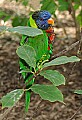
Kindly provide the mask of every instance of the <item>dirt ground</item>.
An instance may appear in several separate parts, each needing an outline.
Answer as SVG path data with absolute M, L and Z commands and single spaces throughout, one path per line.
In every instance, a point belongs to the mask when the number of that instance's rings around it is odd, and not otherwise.
M 14 107 L 4 119 L 5 120 L 70 120 L 71 116 L 78 110 L 77 114 L 76 114 L 72 120 L 82 120 L 82 107 L 79 111 L 78 109 L 82 104 L 82 95 L 78 95 L 73 93 L 74 90 L 77 89 L 82 89 L 82 62 L 78 62 L 76 63 L 72 63 L 55 67 L 52 67 L 50 68 L 58 70 L 65 76 L 66 80 L 66 85 L 64 86 L 60 86 L 59 88 L 62 92 L 64 96 L 64 100 L 65 104 L 64 104 L 57 102 L 50 103 L 49 101 L 45 101 L 43 100 L 37 95 L 33 93 L 32 93 L 30 106 L 29 110 L 27 114 L 25 114 L 24 109 L 24 97 L 21 99 L 19 103 L 15 106 Z M 19 45 L 20 37 L 15 34 L 8 33 L 4 33 L 6 34 L 1 35 L 0 40 L 0 98 L 8 92 L 15 89 L 20 88 L 24 85 L 23 80 L 21 79 L 19 74 L 18 57 L 16 53 L 16 50 Z M 75 37 L 75 30 L 73 21 L 70 15 L 66 12 L 66 13 L 59 14 L 58 19 L 59 17 L 59 21 L 62 21 L 62 23 L 65 27 L 68 37 L 69 38 L 66 38 L 62 28 L 57 26 L 59 25 L 58 22 L 54 30 L 57 35 L 57 37 L 53 45 L 53 54 L 56 54 L 60 52 L 64 49 L 68 48 L 72 43 L 76 42 Z M 65 55 L 71 56 L 72 55 L 77 55 L 78 48 L 78 44 L 76 47 L 64 54 Z M 12 9 L 13 4 L 11 1 L 11 7 L 8 8 L 9 5 L 7 1 L 2 2 L 4 3 L 0 3 L 0 8 L 4 7 L 4 9 Z M 48 83 L 46 84 L 50 83 L 42 77 L 38 77 L 37 79 L 37 83 Z M 0 108 L 0 120 L 1 120 L 1 116 L 5 116 L 6 112 L 8 112 L 8 109 L 1 110 Z M 9 26 L 11 26 L 10 22 L 5 23 Z M 0 26 L 2 24 L 1 20 L 0 22 Z

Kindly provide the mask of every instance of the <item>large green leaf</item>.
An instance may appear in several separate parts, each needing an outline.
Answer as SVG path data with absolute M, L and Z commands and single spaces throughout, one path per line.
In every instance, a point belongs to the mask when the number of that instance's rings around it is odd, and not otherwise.
M 40 75 L 45 77 L 47 79 L 51 81 L 55 86 L 60 86 L 58 85 L 64 84 L 65 86 L 65 77 L 57 71 L 55 70 L 44 70 L 40 72 Z
M 22 59 L 24 59 L 26 63 L 30 66 L 34 68 L 36 67 L 36 53 L 33 47 L 26 45 L 21 45 L 23 46 L 19 46 L 16 52 L 18 56 Z
M 75 56 L 68 57 L 66 56 L 62 56 L 57 58 L 56 58 L 53 60 L 49 62 L 44 64 L 43 67 L 43 68 L 46 67 L 50 66 L 57 65 L 65 64 L 71 62 L 76 62 L 81 60 L 77 57 Z
M 22 96 L 24 92 L 24 90 L 22 89 L 17 89 L 13 91 L 12 90 L 9 94 L 8 92 L 7 95 L 2 97 L 2 99 L 0 101 L 2 104 L 2 108 L 9 107 L 15 106 L 14 105 Z
M 42 30 L 41 30 L 37 28 L 28 27 L 24 26 L 16 26 L 18 27 L 8 28 L 9 33 L 10 32 L 14 32 L 25 35 L 33 37 L 39 35 L 43 34 Z
M 75 92 L 73 93 L 82 94 L 82 90 L 75 90 Z
M 0 32 L 2 32 L 6 30 L 6 26 L 0 26 Z
M 63 96 L 61 92 L 56 86 L 52 85 L 42 85 L 36 84 L 32 86 L 31 89 L 32 91 L 40 95 L 42 99 L 51 101 L 52 102 L 58 101 L 63 102 Z

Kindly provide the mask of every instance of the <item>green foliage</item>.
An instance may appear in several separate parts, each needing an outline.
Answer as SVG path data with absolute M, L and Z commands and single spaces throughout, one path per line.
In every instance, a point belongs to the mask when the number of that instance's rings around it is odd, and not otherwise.
M 41 1 L 42 7 L 41 5 L 41 10 L 47 10 L 48 11 L 52 14 L 54 14 L 56 9 L 57 9 L 57 6 L 55 2 L 53 1 L 55 0 L 43 0 Z
M 63 96 L 61 92 L 58 88 L 53 85 L 42 85 L 36 84 L 32 86 L 31 89 L 32 91 L 40 95 L 42 99 L 47 100 L 49 100 L 51 102 L 60 101 L 58 102 L 63 102 Z
M 9 13 L 3 12 L 5 11 L 0 11 L 0 19 L 1 19 L 5 22 L 9 20 L 13 21 L 12 22 L 12 26 L 14 27 L 19 26 L 26 26 L 28 21 L 28 18 L 26 16 L 12 15 L 11 16 L 11 12 Z
M 73 0 L 73 3 L 78 4 L 82 5 L 81 4 L 81 0 Z
M 45 63 L 45 59 L 46 61 L 49 57 L 44 59 L 40 59 L 43 61 L 40 63 L 39 64 L 37 58 L 41 58 L 37 56 L 38 54 L 37 48 L 39 44 L 39 46 L 40 50 L 39 50 L 40 54 L 42 52 L 41 56 L 44 55 L 44 51 L 40 51 L 41 50 L 45 49 L 44 47 L 43 37 L 46 39 L 45 33 L 43 33 L 40 29 L 28 27 L 25 27 L 27 24 L 28 19 L 26 17 L 15 15 L 12 19 L 12 25 L 15 27 L 11 28 L 7 28 L 6 26 L 0 26 L 0 32 L 6 31 L 19 33 L 20 34 L 25 35 L 30 37 L 32 41 L 33 40 L 37 39 L 38 41 L 32 44 L 36 46 L 35 47 L 31 45 L 28 43 L 30 45 L 25 45 L 23 41 L 23 45 L 22 43 L 20 47 L 17 48 L 17 54 L 26 64 L 30 66 L 31 69 L 29 69 L 21 63 L 23 65 L 21 65 L 23 70 L 20 71 L 20 73 L 25 74 L 29 73 L 33 73 L 30 77 L 28 81 L 28 78 L 25 82 L 25 86 L 23 91 L 23 89 L 17 89 L 13 91 L 12 91 L 5 96 L 4 95 L 0 101 L 2 104 L 2 108 L 14 106 L 17 101 L 21 98 L 25 91 L 26 109 L 27 112 L 28 110 L 28 109 L 30 101 L 30 89 L 34 92 L 40 95 L 42 99 L 52 101 L 50 102 L 60 101 L 58 102 L 63 102 L 63 96 L 61 92 L 57 87 L 58 86 L 63 84 L 64 86 L 65 84 L 65 77 L 57 71 L 55 70 L 44 70 L 45 67 L 49 67 L 49 66 L 65 64 L 71 62 L 77 62 L 81 60 L 78 57 L 74 56 L 69 57 L 65 56 L 63 56 L 56 58 L 53 60 Z M 52 0 L 41 0 L 41 5 L 42 3 L 41 10 L 46 10 L 50 12 L 51 14 L 55 14 L 55 12 L 58 8 L 59 11 L 64 11 L 69 9 L 69 2 L 65 0 L 57 0 L 58 4 Z M 39 75 L 40 75 L 49 80 L 52 84 L 48 85 L 32 84 L 29 85 L 30 81 L 32 83 L 33 78 L 35 78 Z M 4 22 L 10 19 L 11 17 L 12 16 L 8 14 L 2 11 L 1 13 L 0 11 L 0 19 L 3 19 L 4 21 Z M 74 7 L 73 5 L 75 11 L 79 8 L 80 4 L 80 2 L 79 0 L 75 0 L 73 1 L 74 5 Z M 82 10 L 78 16 L 77 15 L 77 20 L 82 27 Z M 28 4 L 28 0 L 15 0 L 18 2 L 21 1 L 24 6 L 25 6 Z M 80 94 L 82 94 L 82 90 L 76 90 L 75 93 Z M 39 39 L 41 41 L 38 43 Z M 24 78 L 25 78 L 24 74 L 23 77 Z M 33 26 L 35 25 L 33 24 L 32 24 Z M 34 70 L 33 72 L 31 71 Z M 37 64 L 36 62 L 37 60 Z
M 76 18 L 81 27 L 82 27 L 82 10 L 80 13 Z
M 33 47 L 27 45 L 23 45 L 19 47 L 18 47 L 17 51 L 16 51 L 18 56 L 22 59 L 24 59 L 26 63 L 30 66 L 34 68 L 36 67 L 36 58 L 35 60 L 36 56 L 36 53 Z
M 65 64 L 71 62 L 76 62 L 81 60 L 77 57 L 75 56 L 68 57 L 66 56 L 62 56 L 57 58 L 56 58 L 53 60 L 49 62 L 44 64 L 43 67 L 43 68 L 46 67 L 50 66 L 57 65 Z
M 28 21 L 29 20 L 25 17 L 23 17 L 16 15 L 12 20 L 12 25 L 13 27 L 20 26 L 26 26 Z
M 6 31 L 7 27 L 5 26 L 0 26 L 0 32 Z
M 28 68 L 24 68 L 26 69 L 20 71 L 19 73 L 24 73 L 22 72 L 27 73 L 31 72 L 32 71 Z
M 79 4 L 75 4 L 74 6 L 74 10 L 77 10 L 78 9 L 80 5 Z
M 20 34 L 29 36 L 33 37 L 44 33 L 40 30 L 41 29 L 29 27 L 21 26 L 17 26 L 19 27 L 8 28 L 7 30 L 10 32 L 15 32 Z
M 16 0 L 16 2 L 20 2 L 25 6 L 27 6 L 29 1 L 30 0 Z
M 34 92 L 40 95 L 42 99 L 52 101 L 50 102 L 60 101 L 58 102 L 63 102 L 63 96 L 61 92 L 56 86 L 63 84 L 65 85 L 65 80 L 64 76 L 57 71 L 55 70 L 43 70 L 44 67 L 46 67 L 54 65 L 58 65 L 65 64 L 71 62 L 76 62 L 81 60 L 78 57 L 74 56 L 69 57 L 65 56 L 62 56 L 55 59 L 49 62 L 45 63 L 45 58 L 44 61 L 41 61 L 45 64 L 40 63 L 41 65 L 40 67 L 36 65 L 36 60 L 38 65 L 38 63 L 35 50 L 32 46 L 24 44 L 23 46 L 21 43 L 21 46 L 17 48 L 17 54 L 27 65 L 31 66 L 31 69 L 26 68 L 26 66 L 22 65 L 23 71 L 22 69 L 21 73 L 25 73 L 25 74 L 29 72 L 33 73 L 28 80 L 27 78 L 25 82 L 25 87 L 22 89 L 18 89 L 13 91 L 9 93 L 5 96 L 4 95 L 0 101 L 2 103 L 2 107 L 12 107 L 21 97 L 24 93 L 25 90 L 26 110 L 27 112 L 28 110 L 28 109 L 30 101 L 30 89 Z M 38 29 L 34 28 L 21 26 L 12 28 L 7 28 L 3 26 L 1 28 L 0 26 L 0 31 L 4 30 L 6 29 L 7 31 L 21 33 L 19 34 L 24 34 L 32 37 L 37 35 L 42 34 L 42 31 Z M 52 84 L 51 85 L 47 85 L 33 84 L 34 80 L 38 75 L 44 76 L 46 79 L 50 80 Z M 43 42 L 42 39 L 41 42 Z M 25 76 L 22 77 L 25 78 Z M 38 36 L 37 39 L 38 41 Z M 31 71 L 34 70 L 33 72 Z
M 12 90 L 9 94 L 8 92 L 7 95 L 2 97 L 2 99 L 0 101 L 2 104 L 2 108 L 9 107 L 11 107 L 15 105 L 17 101 L 18 103 L 19 100 L 22 96 L 24 92 L 24 90 L 22 89 L 17 89 L 13 91 Z
M 0 19 L 4 20 L 4 22 L 8 21 L 10 18 L 12 16 L 7 13 L 1 10 L 0 13 Z
M 68 10 L 69 4 L 66 0 L 58 0 L 59 5 L 58 10 L 60 11 L 64 11 Z
M 47 79 L 51 81 L 55 86 L 60 86 L 58 85 L 64 84 L 65 86 L 65 80 L 64 76 L 57 71 L 55 70 L 42 70 L 40 73 L 41 76 L 43 76 Z
M 25 7 L 26 5 L 27 7 L 29 0 L 23 0 L 22 3 Z
M 73 93 L 82 94 L 82 90 L 75 90 L 75 92 Z

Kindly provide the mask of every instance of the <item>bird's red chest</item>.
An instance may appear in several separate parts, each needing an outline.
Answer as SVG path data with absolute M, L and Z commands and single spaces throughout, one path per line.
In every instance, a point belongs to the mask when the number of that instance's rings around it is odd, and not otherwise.
M 51 26 L 47 31 L 46 29 L 46 32 L 48 36 L 49 43 L 51 43 L 53 40 L 54 42 L 55 36 L 54 30 Z

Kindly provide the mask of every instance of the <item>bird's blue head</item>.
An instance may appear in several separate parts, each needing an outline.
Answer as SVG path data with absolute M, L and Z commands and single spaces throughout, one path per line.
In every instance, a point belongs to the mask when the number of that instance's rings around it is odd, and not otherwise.
M 54 24 L 53 18 L 52 20 L 51 18 L 51 14 L 47 11 L 43 10 L 41 11 L 37 11 L 33 13 L 32 17 L 35 21 L 35 22 L 39 29 L 45 30 L 49 29 L 47 28 L 49 27 L 53 24 Z

